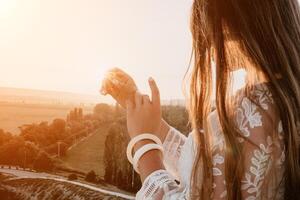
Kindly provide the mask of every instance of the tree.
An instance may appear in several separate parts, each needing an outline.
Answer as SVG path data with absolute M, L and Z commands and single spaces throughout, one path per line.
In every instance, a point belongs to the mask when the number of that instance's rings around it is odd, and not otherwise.
M 41 151 L 34 162 L 34 169 L 35 169 L 39 171 L 52 171 L 54 167 L 54 162 L 46 152 L 42 151 Z
M 82 108 L 78 108 L 78 120 L 82 120 L 83 118 L 83 109 Z
M 21 165 L 22 163 L 23 158 L 22 160 L 23 155 L 22 153 L 22 149 L 24 149 L 25 144 L 24 139 L 18 136 L 14 136 L 11 140 L 0 147 L 0 163 L 4 164 L 13 165 Z
M 111 122 L 113 118 L 113 114 L 114 114 L 111 106 L 108 105 L 103 103 L 99 103 L 101 104 L 97 104 L 94 108 L 94 117 L 98 120 L 103 123 Z
M 51 125 L 51 128 L 58 132 L 62 132 L 61 133 L 65 132 L 66 127 L 66 123 L 64 119 L 62 119 L 56 118 L 58 119 L 54 119 Z
M 92 170 L 86 174 L 85 180 L 89 182 L 95 183 L 97 181 L 96 177 L 96 173 Z
M 127 161 L 126 154 L 126 147 L 128 143 L 129 139 L 126 126 L 126 121 L 121 119 L 116 122 L 112 124 L 107 135 L 105 143 L 105 151 L 104 155 L 105 173 L 104 178 L 106 182 L 117 186 L 122 189 L 124 189 L 128 191 L 135 192 L 140 188 L 141 184 L 138 174 L 132 170 L 131 164 Z
M 183 106 L 178 106 L 169 105 L 165 106 L 162 106 L 162 115 L 163 119 L 165 119 L 168 124 L 177 129 L 181 132 L 185 134 L 188 134 L 191 130 L 191 128 L 189 122 L 189 118 L 188 113 L 185 107 Z
M 11 140 L 13 136 L 11 136 L 13 135 L 9 133 L 4 131 L 1 129 L 0 130 L 0 146 L 8 142 L 9 142 L 10 138 Z
M 20 166 L 24 167 L 24 168 L 28 167 L 32 168 L 33 166 L 33 164 L 38 155 L 40 150 L 37 146 L 37 145 L 31 142 L 27 141 L 26 140 L 24 148 L 22 152 L 22 161 Z

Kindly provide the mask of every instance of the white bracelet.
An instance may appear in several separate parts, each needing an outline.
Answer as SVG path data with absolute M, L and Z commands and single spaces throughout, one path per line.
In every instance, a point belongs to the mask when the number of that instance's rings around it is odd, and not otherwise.
M 147 133 L 142 134 L 138 135 L 133 138 L 132 138 L 127 147 L 127 157 L 130 163 L 132 164 L 133 162 L 132 150 L 135 144 L 140 141 L 143 140 L 144 140 L 148 139 L 153 141 L 157 144 L 158 144 L 162 146 L 162 142 L 161 141 L 158 137 L 153 134 Z
M 153 144 L 154 143 L 150 144 L 147 144 L 138 149 L 135 154 L 133 160 L 133 166 L 136 172 L 139 173 L 138 166 L 138 162 L 144 154 L 148 152 L 148 151 L 155 150 L 160 150 L 163 154 L 163 149 L 162 145 L 157 144 Z

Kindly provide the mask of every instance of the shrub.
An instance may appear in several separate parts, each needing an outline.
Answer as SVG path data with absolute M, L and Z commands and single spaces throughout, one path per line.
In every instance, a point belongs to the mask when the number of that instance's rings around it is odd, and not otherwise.
M 68 176 L 68 180 L 72 180 L 70 181 L 74 180 L 77 180 L 78 178 L 76 174 L 73 173 Z
M 87 173 L 85 179 L 86 181 L 95 183 L 96 181 L 96 174 L 92 169 L 91 171 Z
M 34 163 L 34 169 L 40 171 L 52 171 L 54 166 L 54 162 L 46 152 L 40 152 Z

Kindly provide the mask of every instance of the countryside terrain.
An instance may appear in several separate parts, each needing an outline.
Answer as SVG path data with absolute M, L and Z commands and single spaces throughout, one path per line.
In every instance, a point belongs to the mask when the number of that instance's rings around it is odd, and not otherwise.
M 26 124 L 37 123 L 44 121 L 51 121 L 56 118 L 65 118 L 69 111 L 76 106 L 80 106 L 84 111 L 86 113 L 92 112 L 94 105 L 100 102 L 110 102 L 108 99 L 99 95 L 97 96 L 78 94 L 63 92 L 49 91 L 26 89 L 12 88 L 0 87 L 0 128 L 15 134 L 19 134 L 19 126 Z
M 36 123 L 40 123 L 42 121 L 49 121 L 49 122 L 56 118 L 63 118 L 66 116 L 70 109 L 69 105 L 64 107 L 52 106 L 52 107 L 44 105 L 31 105 L 11 103 L 0 103 L 0 128 L 8 131 L 14 134 L 18 134 L 19 132 L 19 126 L 26 124 Z
M 27 90 L 16 91 L 17 95 L 10 94 L 10 89 L 6 94 L 0 93 L 0 175 L 0 197 L 13 200 L 18 199 L 22 200 L 75 199 L 81 200 L 90 199 L 132 199 L 141 186 L 141 180 L 126 158 L 126 149 L 129 139 L 126 124 L 126 111 L 117 105 L 110 105 L 101 101 L 96 104 L 88 103 L 85 98 L 76 100 L 76 102 L 62 101 L 64 94 L 54 92 L 50 98 L 45 90 L 45 95 L 41 97 L 35 95 L 44 93 L 41 91 L 33 91 L 31 96 L 26 95 Z M 162 106 L 162 116 L 172 126 L 184 133 L 188 133 L 191 129 L 188 125 L 188 116 L 185 108 L 174 101 Z M 74 94 L 67 94 L 66 100 L 69 95 Z
M 66 151 L 66 155 L 62 159 L 66 164 L 67 166 L 72 168 L 86 173 L 90 171 L 91 169 L 95 171 L 99 176 L 104 176 L 105 171 L 103 159 L 104 155 L 105 140 L 108 133 L 109 126 L 104 126 L 97 130 L 89 136 L 83 139 Z

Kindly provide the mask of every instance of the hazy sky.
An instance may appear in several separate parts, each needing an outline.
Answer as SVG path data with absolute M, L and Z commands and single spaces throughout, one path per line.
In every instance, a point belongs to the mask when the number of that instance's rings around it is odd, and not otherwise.
M 191 51 L 191 36 L 189 30 L 189 15 L 192 0 L 69 0 L 0 0 L 0 86 L 54 90 L 93 94 L 98 94 L 100 79 L 108 68 L 117 66 L 132 74 L 142 91 L 148 91 L 147 78 L 152 75 L 158 82 L 163 98 L 175 98 L 182 97 L 181 85 L 183 76 L 188 64 Z
M 141 90 L 145 92 L 149 92 L 147 80 L 150 75 L 157 80 L 163 99 L 182 98 L 182 78 L 188 66 L 191 50 L 191 37 L 189 29 L 189 19 L 192 0 L 25 0 L 0 0 L 0 86 L 53 90 L 92 94 L 98 94 L 100 80 L 104 72 L 111 67 L 117 66 L 132 74 Z

